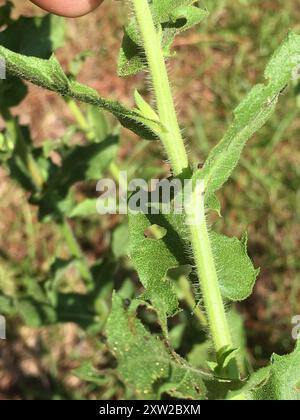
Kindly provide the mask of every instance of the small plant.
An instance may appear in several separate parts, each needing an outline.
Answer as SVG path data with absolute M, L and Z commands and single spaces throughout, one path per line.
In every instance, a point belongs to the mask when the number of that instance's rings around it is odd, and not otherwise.
M 134 109 L 100 96 L 95 90 L 76 81 L 77 68 L 83 58 L 77 56 L 66 75 L 52 51 L 63 43 L 63 20 L 57 17 L 23 18 L 14 22 L 10 16 L 11 2 L 1 8 L 0 19 L 6 29 L 0 33 L 0 56 L 6 63 L 7 79 L 1 85 L 0 108 L 6 123 L 6 131 L 1 135 L 2 161 L 12 175 L 30 195 L 30 202 L 38 207 L 40 220 L 56 222 L 66 241 L 72 256 L 66 261 L 55 259 L 48 279 L 37 282 L 27 282 L 26 292 L 14 298 L 0 294 L 0 312 L 10 315 L 19 314 L 30 325 L 37 326 L 72 321 L 93 334 L 105 329 L 110 350 L 116 358 L 119 377 L 128 386 L 126 398 L 157 399 L 167 397 L 193 399 L 265 400 L 300 399 L 300 342 L 291 354 L 284 356 L 274 355 L 269 366 L 252 373 L 244 345 L 239 338 L 242 333 L 241 320 L 233 304 L 249 298 L 259 272 L 253 265 L 247 253 L 247 234 L 240 240 L 215 233 L 207 224 L 210 212 L 221 214 L 221 206 L 216 194 L 230 177 L 247 142 L 271 117 L 282 92 L 291 81 L 297 79 L 300 65 L 300 36 L 291 31 L 268 63 L 265 73 L 265 83 L 254 86 L 234 112 L 233 121 L 222 139 L 210 152 L 205 162 L 195 168 L 190 163 L 175 107 L 165 61 L 173 54 L 172 45 L 176 36 L 202 22 L 209 14 L 194 0 L 131 0 L 132 16 L 124 30 L 124 37 L 118 60 L 118 71 L 121 78 L 147 70 L 150 76 L 155 102 L 153 107 L 136 91 Z M 162 202 L 147 202 L 148 207 L 156 206 L 157 212 L 129 212 L 129 254 L 144 291 L 133 297 L 124 286 L 115 291 L 111 276 L 115 266 L 111 260 L 99 261 L 91 267 L 81 250 L 68 223 L 68 218 L 76 218 L 95 213 L 95 199 L 86 199 L 78 204 L 70 188 L 78 181 L 100 179 L 107 173 L 118 179 L 119 169 L 115 163 L 118 146 L 118 134 L 107 127 L 102 111 L 110 112 L 125 127 L 146 140 L 160 141 L 171 169 L 170 180 L 189 180 L 192 187 L 188 199 L 193 221 L 187 207 L 183 213 L 175 211 L 176 192 L 170 199 L 170 213 L 162 212 Z M 63 140 L 56 144 L 47 143 L 38 148 L 32 145 L 28 128 L 21 126 L 9 109 L 24 99 L 27 90 L 21 79 L 62 95 L 78 121 L 79 129 L 73 127 Z M 196 345 L 187 360 L 176 354 L 176 340 L 180 338 L 183 315 L 182 303 L 193 312 L 198 324 L 196 331 L 206 337 L 201 344 Z M 76 266 L 86 287 L 86 293 L 63 292 L 57 287 L 61 275 L 71 264 Z M 73 129 L 85 134 L 88 141 L 87 145 L 73 146 L 68 141 Z M 52 44 L 43 43 L 43 27 L 53 31 Z M 49 158 L 53 149 L 61 155 L 61 165 L 57 165 Z M 125 252 L 117 247 L 126 231 L 120 227 L 114 253 Z M 81 377 L 88 379 L 91 368 L 89 364 L 77 372 Z M 31 33 L 23 43 L 15 36 L 21 29 Z M 89 104 L 88 117 L 82 114 L 77 101 Z M 41 41 L 38 45 L 31 41 L 38 35 Z M 99 377 L 92 371 L 95 384 Z M 112 293 L 112 306 L 107 304 Z M 196 368 L 192 356 L 197 358 Z

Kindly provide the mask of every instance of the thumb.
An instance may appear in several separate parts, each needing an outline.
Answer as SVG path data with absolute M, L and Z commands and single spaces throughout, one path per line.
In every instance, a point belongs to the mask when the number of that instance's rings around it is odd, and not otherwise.
M 29 0 L 33 3 L 45 10 L 51 13 L 66 17 L 79 17 L 89 13 L 98 7 L 104 0 Z

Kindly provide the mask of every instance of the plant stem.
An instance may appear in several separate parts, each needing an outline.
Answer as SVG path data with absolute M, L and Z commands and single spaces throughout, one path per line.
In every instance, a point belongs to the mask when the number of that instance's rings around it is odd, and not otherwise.
M 216 268 L 214 259 L 207 225 L 205 216 L 204 197 L 204 183 L 194 187 L 192 200 L 193 200 L 194 219 L 190 226 L 191 241 L 198 275 L 201 282 L 201 288 L 210 327 L 210 330 L 216 353 L 227 347 L 233 347 L 230 331 L 220 290 Z
M 153 83 L 160 120 L 167 130 L 167 133 L 162 135 L 161 139 L 164 145 L 175 175 L 180 175 L 188 166 L 188 160 L 183 140 L 181 135 L 169 82 L 160 38 L 154 24 L 151 11 L 148 0 L 132 0 L 134 6 L 136 17 L 141 34 L 144 48 Z M 219 286 L 215 264 L 205 217 L 204 200 L 203 196 L 204 192 L 194 188 L 192 200 L 195 204 L 196 213 L 194 223 L 190 225 L 191 240 L 199 279 L 201 282 L 201 287 L 205 306 L 216 353 L 228 346 L 233 347 L 223 301 Z
M 159 35 L 154 25 L 150 8 L 147 0 L 133 0 L 135 11 L 141 34 L 154 88 L 160 121 L 167 131 L 161 135 L 161 140 L 164 146 L 173 169 L 174 175 L 180 175 L 184 170 L 188 168 L 188 159 L 184 144 L 177 119 L 176 112 L 167 72 L 165 61 Z
M 66 101 L 70 110 L 77 121 L 80 127 L 83 131 L 87 131 L 89 127 L 88 123 L 86 119 L 81 110 L 77 104 L 74 99 L 70 98 L 69 97 Z
M 199 322 L 202 327 L 206 327 L 208 325 L 206 317 L 204 314 L 197 305 L 197 304 L 194 297 L 189 280 L 187 276 L 184 275 L 179 278 L 178 283 L 180 290 L 183 294 L 185 301 Z

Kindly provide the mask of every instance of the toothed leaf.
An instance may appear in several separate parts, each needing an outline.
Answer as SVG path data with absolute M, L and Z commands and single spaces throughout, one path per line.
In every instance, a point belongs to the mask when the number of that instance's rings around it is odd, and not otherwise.
M 144 299 L 149 298 L 154 305 L 156 303 L 159 310 L 162 306 L 168 315 L 173 315 L 178 309 L 178 301 L 174 285 L 167 277 L 168 270 L 186 264 L 185 254 L 182 252 L 184 244 L 180 236 L 182 234 L 184 227 L 182 220 L 177 215 L 161 215 L 129 214 L 129 253 L 134 265 L 138 272 L 140 280 L 145 288 L 145 292 Z M 166 230 L 166 234 L 163 238 L 155 240 L 146 236 L 144 231 L 154 225 L 158 225 Z
M 188 252 L 190 247 L 188 227 L 185 223 L 184 215 L 175 214 L 171 210 L 171 214 L 129 214 L 129 239 L 130 243 L 129 254 L 145 289 L 144 298 L 149 299 L 158 310 L 165 310 L 168 316 L 173 315 L 178 309 L 178 301 L 174 285 L 167 276 L 168 270 L 182 266 L 193 265 L 194 263 Z M 242 301 L 250 295 L 254 286 L 258 272 L 254 267 L 247 253 L 246 241 L 240 241 L 236 238 L 230 238 L 210 231 L 211 243 L 218 273 L 219 284 L 224 298 L 233 301 Z M 156 239 L 147 236 L 145 232 L 155 225 L 165 230 L 165 235 Z
M 238 162 L 242 151 L 249 138 L 264 125 L 274 112 L 280 93 L 289 82 L 289 81 L 295 77 L 295 71 L 299 68 L 300 60 L 300 35 L 290 32 L 288 36 L 279 48 L 274 54 L 265 71 L 266 84 L 260 84 L 255 86 L 240 105 L 236 109 L 234 113 L 234 120 L 228 131 L 223 138 L 210 153 L 203 169 L 206 187 L 206 194 L 209 196 L 221 187 L 227 181 Z
M 108 340 L 110 347 L 117 359 L 118 365 L 117 369 L 122 380 L 131 388 L 138 399 L 158 399 L 164 393 L 176 398 L 201 400 L 205 398 L 206 391 L 203 381 L 204 376 L 207 380 L 209 376 L 191 367 L 172 350 L 165 338 L 150 333 L 136 316 L 136 312 L 139 306 L 145 304 L 141 301 L 133 301 L 127 310 L 120 296 L 116 294 L 113 295 L 112 309 L 107 324 L 107 330 Z
M 271 363 L 268 367 L 261 369 L 253 374 L 248 381 L 247 384 L 238 391 L 230 392 L 228 396 L 229 399 L 258 400 L 300 400 L 300 342 L 299 340 L 294 352 L 288 355 L 281 356 L 274 354 L 271 359 Z

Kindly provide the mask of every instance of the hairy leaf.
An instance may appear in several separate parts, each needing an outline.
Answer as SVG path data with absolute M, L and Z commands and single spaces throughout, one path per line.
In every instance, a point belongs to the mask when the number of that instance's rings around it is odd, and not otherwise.
M 32 57 L 28 57 L 14 52 L 0 45 L 0 55 L 6 62 L 6 67 L 8 74 L 21 78 L 43 88 L 59 93 L 60 95 L 73 98 L 77 100 L 97 106 L 113 114 L 121 123 L 125 127 L 133 131 L 145 139 L 156 139 L 161 129 L 160 123 L 144 117 L 141 113 L 129 109 L 119 103 L 120 102 L 105 99 L 99 96 L 96 90 L 72 80 L 69 80 L 53 54 L 49 60 Z
M 300 391 L 299 387 L 300 375 L 300 342 L 299 340 L 294 352 L 288 355 L 280 356 L 274 354 L 271 359 L 271 363 L 268 367 L 261 369 L 252 375 L 246 385 L 238 391 L 229 393 L 229 398 L 232 399 L 259 400 L 300 400 Z
M 188 251 L 190 247 L 188 230 L 185 224 L 183 215 L 169 214 L 150 215 L 142 214 L 129 214 L 129 234 L 130 246 L 129 253 L 141 281 L 146 290 L 143 298 L 149 298 L 154 306 L 159 309 L 163 308 L 169 316 L 177 312 L 178 306 L 178 301 L 174 285 L 167 275 L 168 270 L 182 266 L 193 265 L 193 261 L 189 256 Z M 246 299 L 251 293 L 255 283 L 258 272 L 254 267 L 247 253 L 246 240 L 240 241 L 236 238 L 230 238 L 211 231 L 210 235 L 213 252 L 217 268 L 220 287 L 224 298 L 233 301 L 240 301 Z M 154 225 L 165 229 L 166 233 L 161 239 L 153 239 L 145 235 L 145 231 Z
M 241 153 L 248 139 L 266 123 L 274 111 L 280 94 L 290 80 L 295 76 L 300 63 L 300 35 L 290 32 L 288 36 L 273 56 L 266 69 L 264 77 L 268 80 L 267 84 L 261 84 L 257 85 L 253 88 L 245 99 L 237 108 L 234 113 L 234 120 L 228 131 L 223 138 L 210 153 L 203 169 L 203 175 L 205 179 L 207 196 L 209 196 L 223 185 L 227 181 L 238 162 Z
M 253 264 L 247 253 L 247 243 L 246 238 L 241 241 L 234 237 L 232 238 L 210 231 L 210 237 L 221 290 L 223 297 L 232 301 L 240 301 L 244 300 L 251 295 L 257 277 L 258 271 L 254 269 Z
M 179 216 L 173 215 L 159 215 L 129 214 L 129 253 L 134 265 L 138 272 L 140 280 L 145 288 L 145 292 L 144 299 L 149 298 L 153 304 L 157 301 L 156 307 L 162 307 L 168 315 L 173 315 L 178 309 L 178 301 L 175 288 L 170 279 L 167 278 L 167 273 L 169 269 L 177 267 L 181 265 L 185 265 L 187 260 L 184 251 L 185 244 L 181 238 L 183 234 L 184 224 Z M 160 239 L 153 239 L 145 235 L 145 230 L 153 225 L 156 225 L 166 229 L 166 235 Z
M 119 295 L 113 294 L 112 310 L 107 323 L 107 328 L 108 342 L 118 361 L 118 371 L 121 377 L 126 383 L 132 387 L 138 399 L 155 399 L 160 397 L 163 392 L 177 398 L 196 399 L 200 400 L 205 398 L 206 393 L 203 381 L 203 377 L 209 378 L 209 376 L 191 367 L 179 356 L 171 349 L 166 339 L 151 334 L 137 317 L 136 312 L 139 306 L 144 304 L 140 301 L 133 301 L 129 308 L 126 309 L 122 299 Z

